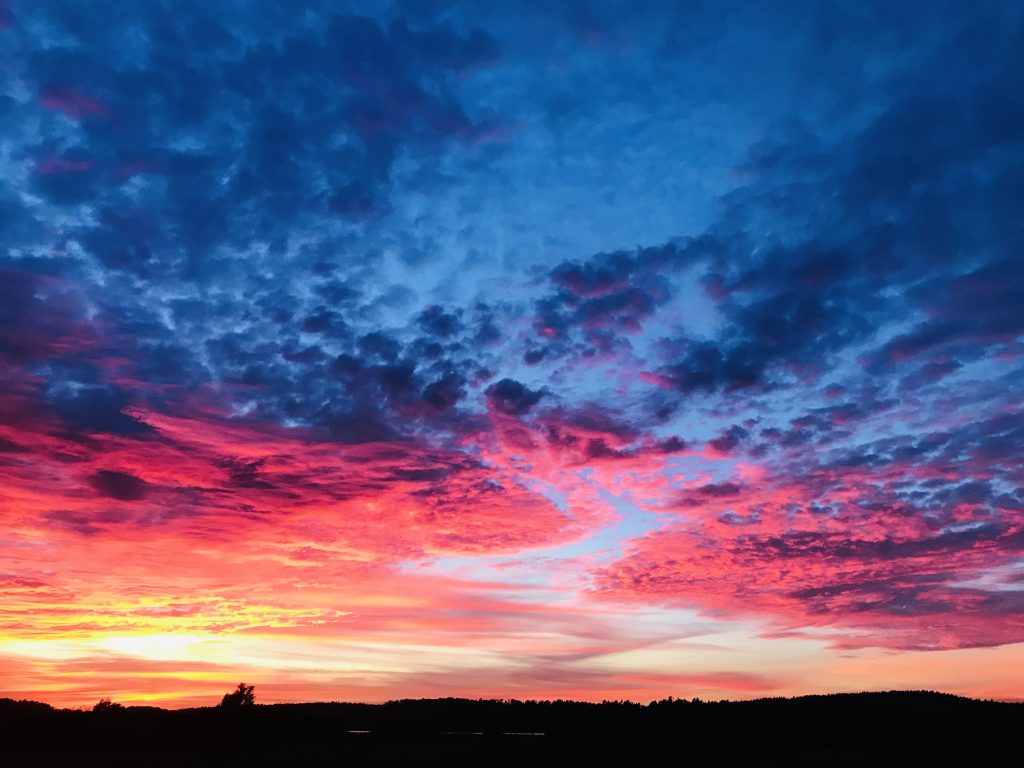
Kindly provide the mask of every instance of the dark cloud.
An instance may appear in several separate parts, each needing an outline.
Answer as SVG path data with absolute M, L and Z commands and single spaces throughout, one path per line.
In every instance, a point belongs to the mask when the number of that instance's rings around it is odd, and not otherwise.
M 532 390 L 516 380 L 505 378 L 487 388 L 487 395 L 490 403 L 501 412 L 513 415 L 523 415 L 532 409 L 544 397 L 544 392 L 539 390 Z
M 550 271 L 548 278 L 555 291 L 535 302 L 535 328 L 541 340 L 563 356 L 592 356 L 596 353 L 607 353 L 623 345 L 621 334 L 634 334 L 642 331 L 642 322 L 654 315 L 658 308 L 672 297 L 671 285 L 662 273 L 662 269 L 684 267 L 688 261 L 686 247 L 674 243 L 660 248 L 640 248 L 633 252 L 617 252 L 596 255 L 588 261 L 563 262 Z M 548 352 L 543 349 L 533 349 L 526 352 L 528 364 L 539 362 Z
M 25 7 L 25 27 L 53 30 L 60 43 L 41 38 L 15 54 L 24 59 L 27 85 L 35 87 L 44 131 L 53 135 L 35 149 L 34 190 L 55 205 L 96 210 L 68 231 L 68 238 L 109 269 L 147 276 L 174 275 L 207 280 L 223 267 L 224 251 L 283 241 L 298 222 L 362 221 L 385 216 L 391 208 L 392 166 L 400 156 L 431 160 L 452 143 L 472 142 L 494 129 L 494 123 L 471 118 L 450 86 L 453 79 L 498 60 L 499 43 L 480 27 L 459 31 L 440 23 L 412 27 L 398 20 L 388 24 L 368 17 L 334 14 L 311 27 L 283 3 L 262 5 L 259 20 L 242 8 L 183 6 L 171 14 L 155 6 L 127 6 L 116 24 L 104 25 L 96 19 L 47 6 Z M 128 29 L 148 55 L 135 58 L 120 37 Z M 56 115 L 75 124 L 73 129 L 56 124 Z
M 418 319 L 418 323 L 425 332 L 435 337 L 444 338 L 451 337 L 461 330 L 462 326 L 460 319 L 456 314 L 444 312 L 440 306 L 430 306 L 421 313 Z
M 48 396 L 53 410 L 64 423 L 73 430 L 88 433 L 96 432 L 121 435 L 140 435 L 151 431 L 149 427 L 126 413 L 125 408 L 132 404 L 131 394 L 115 386 L 73 383 L 69 386 L 62 386 L 51 389 Z
M 358 339 L 358 345 L 361 353 L 369 357 L 377 357 L 386 361 L 392 361 L 399 355 L 400 349 L 400 345 L 395 340 L 380 332 L 373 332 L 363 336 Z
M 147 483 L 135 475 L 125 472 L 110 470 L 100 470 L 89 477 L 88 482 L 99 495 L 123 501 L 137 501 L 145 497 L 148 488 Z
M 326 425 L 332 437 L 344 443 L 355 444 L 390 441 L 400 439 L 399 433 L 378 417 L 373 416 L 372 412 L 363 411 L 354 413 L 343 413 L 330 416 Z
M 723 454 L 729 454 L 735 450 L 749 435 L 749 431 L 738 425 L 733 425 L 723 432 L 717 437 L 709 441 L 708 445 L 716 451 Z
M 427 385 L 424 389 L 422 394 L 423 400 L 438 410 L 446 410 L 456 405 L 463 397 L 465 393 L 465 379 L 459 374 L 453 372 L 445 375 Z
M 29 452 L 29 449 L 5 438 L 0 438 L 0 453 L 24 453 Z
M 273 489 L 274 485 L 260 476 L 260 469 L 264 462 L 260 461 L 246 461 L 230 458 L 226 458 L 217 463 L 226 471 L 228 478 L 228 485 L 232 487 L 254 489 Z
M 71 341 L 85 331 L 79 319 L 80 307 L 71 295 L 67 285 L 51 277 L 20 269 L 0 268 L 0 360 L 12 365 L 20 365 L 34 363 L 57 354 L 63 342 Z
M 131 519 L 127 512 L 116 510 L 110 510 L 92 513 L 64 510 L 53 510 L 44 514 L 45 519 L 51 523 L 70 530 L 82 535 L 91 536 L 102 533 L 109 524 L 123 523 Z

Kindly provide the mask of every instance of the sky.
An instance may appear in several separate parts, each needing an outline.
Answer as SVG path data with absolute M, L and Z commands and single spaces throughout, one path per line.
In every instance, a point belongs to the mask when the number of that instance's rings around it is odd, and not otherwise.
M 1024 5 L 1004 2 L 455 2 L 113 1 L 0 0 L 0 694 L 77 708 L 102 699 L 176 707 L 213 704 L 243 679 L 263 702 L 451 696 L 572 699 L 741 698 L 910 687 L 1001 699 L 1024 699 L 1024 57 Z

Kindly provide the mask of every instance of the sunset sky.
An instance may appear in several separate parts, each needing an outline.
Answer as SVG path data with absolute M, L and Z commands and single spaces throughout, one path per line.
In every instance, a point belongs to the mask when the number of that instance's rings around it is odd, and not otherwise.
M 101 698 L 174 707 L 214 704 L 240 680 L 254 684 L 258 702 L 449 696 L 576 699 L 735 698 L 913 687 L 1010 700 L 1024 697 L 1024 3 L 1004 2 L 578 2 L 286 2 L 282 0 L 0 1 L 0 695 L 85 707 Z

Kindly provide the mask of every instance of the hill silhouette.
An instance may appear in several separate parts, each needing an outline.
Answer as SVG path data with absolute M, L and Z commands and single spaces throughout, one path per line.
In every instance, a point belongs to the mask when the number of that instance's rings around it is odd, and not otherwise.
M 711 702 L 670 698 L 652 703 L 444 699 L 401 700 L 380 704 L 338 703 L 278 704 L 169 710 L 147 706 L 112 706 L 108 700 L 91 711 L 57 709 L 37 702 L 0 699 L 0 753 L 40 764 L 60 764 L 73 751 L 75 765 L 162 765 L 199 764 L 241 764 L 256 756 L 301 762 L 343 755 L 346 762 L 411 761 L 425 754 L 457 764 L 487 760 L 496 764 L 596 759 L 603 764 L 619 759 L 630 762 L 656 748 L 700 764 L 731 765 L 913 765 L 954 760 L 977 766 L 1018 758 L 1024 745 L 1024 704 L 977 700 L 945 694 L 919 691 L 828 695 Z

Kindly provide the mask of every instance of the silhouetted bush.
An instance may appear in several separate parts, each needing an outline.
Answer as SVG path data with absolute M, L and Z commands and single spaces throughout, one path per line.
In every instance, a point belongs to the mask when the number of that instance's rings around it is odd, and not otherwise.
M 255 701 L 253 684 L 247 686 L 244 682 L 240 682 L 235 691 L 224 695 L 220 707 L 231 708 L 254 705 Z
M 92 708 L 92 712 L 102 713 L 124 709 L 122 704 L 113 702 L 108 698 L 102 698 Z

